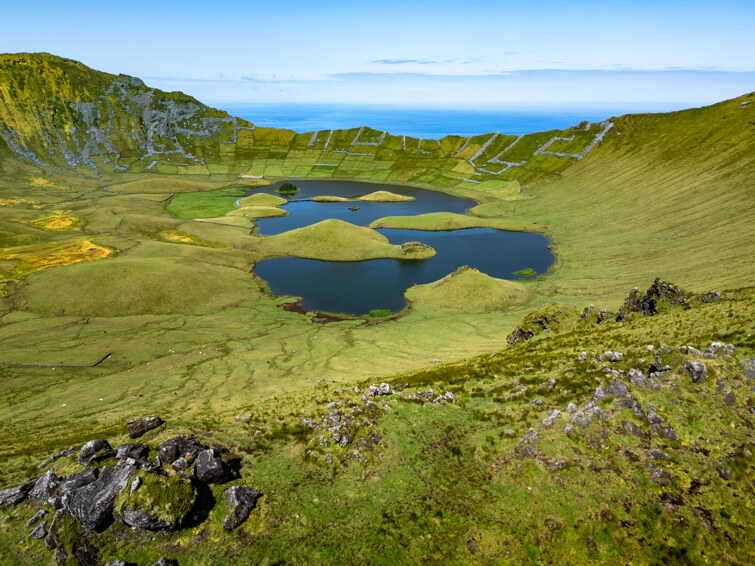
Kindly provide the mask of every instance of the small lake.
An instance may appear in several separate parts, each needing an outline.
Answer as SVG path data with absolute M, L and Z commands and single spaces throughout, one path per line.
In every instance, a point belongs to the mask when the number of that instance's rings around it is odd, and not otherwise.
M 299 303 L 304 310 L 363 315 L 374 309 L 388 309 L 397 313 L 405 306 L 404 293 L 409 286 L 437 281 L 465 264 L 493 277 L 505 279 L 520 279 L 513 272 L 532 267 L 538 274 L 545 273 L 553 262 L 548 239 L 539 234 L 476 228 L 472 229 L 434 232 L 388 229 L 377 230 L 395 244 L 418 240 L 437 249 L 437 256 L 423 261 L 406 261 L 383 259 L 354 262 L 332 262 L 289 257 L 264 260 L 255 265 L 255 274 L 268 282 L 271 291 L 276 294 L 302 297 Z M 443 211 L 462 213 L 477 203 L 468 199 L 460 199 L 436 192 L 393 185 L 335 181 L 291 181 L 301 188 L 296 199 L 305 199 L 320 195 L 355 197 L 379 190 L 414 196 L 417 200 L 397 203 L 320 203 L 296 200 L 284 206 L 291 213 L 285 217 L 258 220 L 261 234 L 270 235 L 312 224 L 328 218 L 337 218 L 359 225 L 366 225 L 378 218 L 393 215 L 411 215 Z M 355 205 L 360 206 L 360 211 L 352 212 L 347 209 Z

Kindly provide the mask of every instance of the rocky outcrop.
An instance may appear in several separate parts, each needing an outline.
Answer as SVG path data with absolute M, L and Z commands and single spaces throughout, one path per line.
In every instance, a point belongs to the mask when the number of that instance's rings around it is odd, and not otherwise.
M 225 490 L 225 496 L 227 512 L 223 525 L 226 529 L 231 530 L 235 529 L 247 519 L 251 511 L 255 508 L 258 498 L 262 496 L 262 493 L 254 489 L 244 486 L 235 486 Z
M 164 422 L 159 416 L 151 416 L 146 418 L 138 417 L 127 421 L 127 431 L 129 438 L 134 439 L 138 438 L 150 431 L 159 428 Z
M 636 287 L 631 290 L 617 316 L 617 321 L 622 322 L 634 313 L 639 313 L 645 316 L 652 316 L 667 308 L 679 306 L 687 307 L 691 294 L 672 284 L 657 278 L 643 295 Z

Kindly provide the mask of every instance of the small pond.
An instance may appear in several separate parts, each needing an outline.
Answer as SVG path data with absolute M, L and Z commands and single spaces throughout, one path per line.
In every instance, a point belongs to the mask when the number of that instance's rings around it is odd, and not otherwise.
M 514 272 L 530 267 L 539 274 L 545 273 L 553 262 L 547 237 L 537 234 L 477 228 L 461 230 L 433 232 L 409 230 L 379 229 L 394 245 L 417 240 L 437 249 L 436 257 L 422 261 L 404 261 L 385 259 L 351 262 L 331 262 L 288 257 L 264 260 L 255 265 L 255 274 L 268 282 L 272 293 L 303 297 L 299 303 L 304 310 L 361 315 L 375 309 L 388 309 L 397 313 L 405 306 L 404 291 L 414 284 L 424 284 L 440 279 L 465 264 L 491 276 L 506 279 L 518 279 Z M 293 181 L 301 190 L 294 201 L 283 207 L 290 211 L 289 216 L 259 220 L 260 232 L 266 236 L 312 224 L 328 218 L 337 218 L 359 225 L 365 225 L 381 217 L 393 215 L 413 215 L 431 212 L 448 211 L 460 213 L 475 205 L 474 201 L 425 190 L 392 185 L 338 181 Z M 416 200 L 396 203 L 349 202 L 323 203 L 301 200 L 320 195 L 352 197 L 363 195 L 379 190 L 414 196 Z M 355 212 L 347 210 L 355 204 L 361 209 Z

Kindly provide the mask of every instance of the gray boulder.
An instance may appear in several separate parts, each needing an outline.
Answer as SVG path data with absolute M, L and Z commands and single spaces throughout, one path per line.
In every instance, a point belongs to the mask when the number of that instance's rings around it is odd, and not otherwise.
M 24 485 L 8 488 L 0 491 L 0 507 L 5 507 L 15 505 L 24 500 L 34 484 L 30 482 Z
M 697 384 L 704 383 L 707 379 L 707 369 L 705 363 L 698 361 L 687 361 L 684 365 L 689 374 L 692 381 Z
M 228 472 L 223 462 L 216 456 L 216 452 L 212 449 L 208 449 L 199 453 L 195 465 L 195 475 L 198 480 L 203 483 L 222 483 L 228 479 Z
M 43 521 L 37 525 L 31 532 L 28 537 L 30 539 L 37 540 L 41 540 L 47 536 L 46 521 Z
M 627 377 L 630 383 L 638 387 L 643 388 L 648 388 L 648 377 L 638 370 L 633 368 L 628 371 Z
M 656 409 L 652 405 L 648 404 L 647 407 L 647 422 L 650 424 L 660 424 L 666 421 L 656 413 Z
M 105 459 L 114 456 L 115 452 L 106 439 L 94 439 L 86 443 L 80 450 L 78 460 L 79 464 L 83 465 L 87 465 L 92 461 Z
M 52 494 L 61 482 L 60 478 L 51 470 L 48 470 L 43 476 L 38 479 L 33 488 L 29 491 L 28 496 L 30 499 L 43 500 L 47 500 Z
M 149 452 L 149 448 L 143 444 L 139 443 L 127 443 L 119 446 L 116 452 L 116 458 L 121 459 L 128 458 L 132 458 L 137 460 L 146 458 Z
M 151 416 L 146 418 L 138 417 L 127 421 L 127 428 L 128 436 L 133 439 L 141 437 L 144 434 L 161 426 L 164 422 L 159 416 Z
M 120 460 L 114 468 L 104 467 L 96 481 L 74 490 L 63 498 L 63 503 L 65 507 L 79 522 L 87 530 L 94 530 L 102 526 L 112 516 L 113 504 L 116 496 L 125 489 L 131 477 L 138 469 L 133 460 Z
M 258 498 L 262 496 L 262 493 L 254 489 L 244 486 L 234 486 L 225 491 L 225 495 L 227 510 L 226 517 L 223 524 L 226 529 L 233 530 L 245 521 L 248 517 L 251 511 L 255 508 Z

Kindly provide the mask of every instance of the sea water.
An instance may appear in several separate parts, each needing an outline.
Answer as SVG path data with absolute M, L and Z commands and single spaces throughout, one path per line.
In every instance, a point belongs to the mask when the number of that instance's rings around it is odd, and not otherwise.
M 320 130 L 345 129 L 367 126 L 380 131 L 386 131 L 394 135 L 403 135 L 427 139 L 438 139 L 451 134 L 469 136 L 495 132 L 517 135 L 557 129 L 566 129 L 583 121 L 600 122 L 614 116 L 626 113 L 625 109 L 602 108 L 529 110 L 525 109 L 450 109 L 386 106 L 316 104 L 220 104 L 215 106 L 261 127 L 281 128 L 303 133 Z

